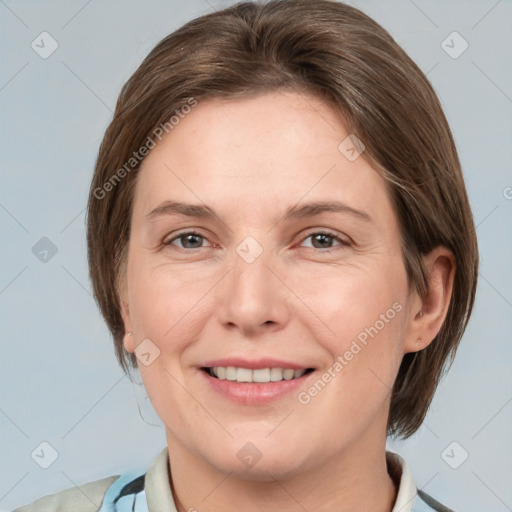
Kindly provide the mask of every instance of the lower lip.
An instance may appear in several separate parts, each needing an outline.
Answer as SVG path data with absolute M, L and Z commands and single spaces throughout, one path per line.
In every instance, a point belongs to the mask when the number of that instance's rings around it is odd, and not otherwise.
M 209 385 L 217 392 L 235 402 L 246 405 L 257 405 L 269 403 L 297 391 L 314 372 L 310 372 L 294 379 L 275 382 L 263 383 L 242 383 L 220 379 L 213 377 L 206 371 L 200 370 L 206 379 Z

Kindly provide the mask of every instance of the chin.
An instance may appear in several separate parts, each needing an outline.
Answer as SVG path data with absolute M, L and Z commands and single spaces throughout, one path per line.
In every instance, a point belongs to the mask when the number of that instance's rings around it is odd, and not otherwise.
M 211 461 L 216 468 L 224 472 L 229 473 L 233 477 L 251 481 L 270 482 L 276 480 L 286 479 L 303 468 L 301 461 L 291 460 L 279 454 L 273 453 L 269 455 L 262 454 L 260 459 L 255 462 L 249 463 L 244 463 L 239 460 L 237 456 L 230 458 L 223 457 L 223 459 L 218 461 Z
M 212 465 L 223 472 L 230 473 L 244 479 L 258 481 L 271 481 L 289 476 L 301 469 L 305 470 L 306 462 L 306 454 L 302 451 L 297 449 L 297 446 L 307 446 L 307 443 L 293 444 L 286 445 L 282 443 L 271 442 L 263 436 L 259 438 L 250 435 L 231 440 L 228 446 L 219 444 L 214 453 L 210 452 L 206 457 Z

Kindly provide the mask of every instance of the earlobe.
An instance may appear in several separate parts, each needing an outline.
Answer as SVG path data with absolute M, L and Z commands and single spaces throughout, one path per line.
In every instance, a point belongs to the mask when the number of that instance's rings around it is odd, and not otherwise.
M 428 273 L 428 291 L 424 297 L 417 296 L 413 308 L 407 337 L 405 341 L 404 353 L 420 351 L 430 344 L 439 332 L 446 317 L 451 300 L 455 271 L 455 260 L 450 250 L 445 247 L 438 247 L 422 258 Z
M 129 313 L 128 306 L 122 305 L 122 312 L 123 322 L 125 330 L 125 334 L 123 338 L 123 343 L 124 347 L 127 352 L 132 353 L 135 351 L 135 343 L 132 329 L 131 324 Z
M 135 351 L 134 341 L 133 332 L 126 332 L 123 339 L 123 343 L 124 347 L 127 352 L 132 353 Z

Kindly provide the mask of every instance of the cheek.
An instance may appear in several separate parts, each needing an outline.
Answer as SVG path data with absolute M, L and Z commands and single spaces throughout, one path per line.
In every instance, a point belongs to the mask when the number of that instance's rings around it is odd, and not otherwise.
M 404 309 L 408 292 L 406 274 L 400 259 L 396 264 L 378 265 L 366 265 L 357 267 L 332 269 L 322 272 L 317 272 L 311 277 L 306 279 L 302 276 L 297 276 L 296 282 L 292 285 L 297 296 L 311 309 L 312 315 L 333 339 L 355 337 L 378 322 L 377 327 L 380 332 L 385 324 L 387 331 L 389 324 L 401 324 L 403 315 L 397 315 L 399 309 Z M 394 317 L 399 317 L 398 323 Z
M 138 345 L 144 340 L 150 340 L 154 346 L 154 350 L 158 355 L 151 364 L 146 366 L 139 359 L 138 366 L 147 392 L 155 409 L 161 417 L 165 417 L 168 411 L 174 411 L 179 403 L 188 403 L 190 398 L 178 383 L 183 381 L 183 376 L 187 362 L 187 351 L 200 337 L 205 324 L 205 319 L 212 307 L 211 303 L 205 295 L 205 291 L 210 290 L 218 279 L 215 275 L 201 275 L 200 279 L 196 270 L 180 271 L 168 264 L 155 265 L 150 256 L 135 253 L 128 266 L 128 282 L 130 297 L 130 316 Z
M 128 269 L 128 279 L 130 294 L 130 314 L 134 328 L 141 335 L 154 340 L 156 344 L 169 345 L 168 340 L 176 337 L 176 333 L 185 328 L 190 327 L 191 321 L 202 309 L 201 299 L 207 289 L 211 288 L 210 280 L 214 277 L 203 274 L 199 277 L 195 269 L 176 268 L 167 263 L 155 265 L 154 258 L 150 255 L 138 254 L 131 260 Z
M 148 366 L 138 361 L 139 370 L 144 386 L 156 412 L 167 425 L 176 421 L 170 414 L 185 407 L 195 409 L 194 403 L 190 403 L 190 396 L 183 390 L 183 355 L 192 341 L 199 337 L 205 309 L 200 298 L 204 295 L 205 281 L 200 279 L 194 279 L 186 273 L 178 272 L 167 265 L 154 266 L 144 255 L 135 255 L 130 263 L 128 270 L 128 281 L 130 293 L 130 316 L 138 344 L 149 339 L 158 355 Z M 186 421 L 184 429 L 199 427 L 194 422 L 201 417 L 200 411 L 194 411 Z
M 304 301 L 316 315 L 309 315 L 308 326 L 314 337 L 327 351 L 333 360 L 342 357 L 343 373 L 346 379 L 344 386 L 352 382 L 356 385 L 363 384 L 369 379 L 376 379 L 391 387 L 397 372 L 403 353 L 406 318 L 405 312 L 408 293 L 407 277 L 401 256 L 399 253 L 395 258 L 381 259 L 360 267 L 341 268 L 336 272 L 315 275 L 314 283 L 310 281 L 303 282 Z

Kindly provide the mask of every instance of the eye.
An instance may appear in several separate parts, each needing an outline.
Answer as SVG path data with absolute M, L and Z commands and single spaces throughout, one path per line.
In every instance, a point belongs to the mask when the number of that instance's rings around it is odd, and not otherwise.
M 302 243 L 307 240 L 311 238 L 311 248 L 325 249 L 329 250 L 336 246 L 349 246 L 350 242 L 342 238 L 331 232 L 327 231 L 323 231 L 319 232 L 310 233 L 307 237 L 304 238 Z M 334 242 L 338 243 L 334 246 L 332 245 Z
M 195 232 L 191 231 L 182 233 L 168 240 L 163 242 L 164 245 L 178 245 L 173 242 L 178 241 L 182 244 L 177 246 L 180 248 L 185 249 L 195 249 L 203 247 L 203 242 L 208 240 L 203 236 Z

